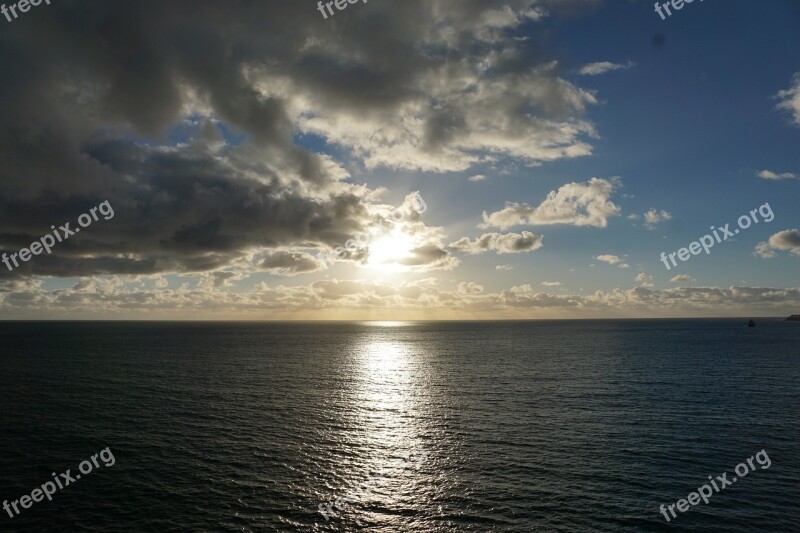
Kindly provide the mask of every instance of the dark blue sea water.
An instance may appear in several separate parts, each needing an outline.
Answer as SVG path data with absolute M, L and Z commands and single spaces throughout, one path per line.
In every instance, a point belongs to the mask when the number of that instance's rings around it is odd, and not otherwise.
M 744 320 L 563 321 L 467 323 L 0 323 L 0 499 L 14 501 L 61 473 L 108 447 L 116 460 L 112 467 L 103 465 L 12 518 L 0 510 L 1 531 L 570 531 L 800 531 L 800 324 L 775 319 L 747 328 Z M 755 463 L 754 471 L 667 523 L 658 506 L 674 504 L 714 476 L 729 472 L 763 449 L 769 458 L 769 469 Z M 318 510 L 356 489 L 349 502 L 327 519 Z

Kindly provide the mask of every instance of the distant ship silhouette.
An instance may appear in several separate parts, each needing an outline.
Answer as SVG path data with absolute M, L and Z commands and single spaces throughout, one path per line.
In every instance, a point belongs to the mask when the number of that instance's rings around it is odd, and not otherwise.
M 752 318 L 750 318 L 748 322 L 748 327 L 755 327 L 756 325 Z
M 789 321 L 800 321 L 800 315 L 792 315 L 785 320 Z

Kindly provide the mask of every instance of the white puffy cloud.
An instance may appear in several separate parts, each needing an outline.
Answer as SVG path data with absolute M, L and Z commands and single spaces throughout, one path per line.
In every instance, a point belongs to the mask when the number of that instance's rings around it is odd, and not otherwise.
M 532 285 L 528 284 L 525 284 L 517 286 L 512 286 L 508 291 L 508 292 L 515 293 L 533 293 L 534 291 Z
M 693 280 L 690 275 L 683 274 L 681 275 L 677 275 L 670 279 L 671 283 L 676 283 L 689 282 Z
M 654 208 L 652 208 L 645 213 L 644 212 L 645 227 L 650 230 L 654 230 L 657 225 L 661 223 L 672 219 L 672 215 L 667 211 L 663 210 L 659 211 Z
M 795 179 L 800 179 L 798 175 L 790 172 L 778 173 L 766 169 L 761 171 L 757 175 L 761 178 L 767 180 L 772 180 Z
M 620 214 L 621 209 L 609 199 L 619 183 L 616 179 L 608 180 L 600 178 L 592 178 L 583 184 L 575 182 L 566 184 L 548 194 L 545 200 L 535 207 L 525 203 L 507 203 L 504 209 L 488 214 L 483 212 L 483 223 L 478 226 L 484 228 L 496 227 L 504 229 L 517 225 L 537 225 L 570 224 L 578 226 L 606 227 L 609 218 Z
M 629 268 L 628 264 L 624 262 L 624 259 L 616 255 L 608 254 L 604 254 L 596 257 L 597 260 L 611 265 L 616 265 L 620 268 Z

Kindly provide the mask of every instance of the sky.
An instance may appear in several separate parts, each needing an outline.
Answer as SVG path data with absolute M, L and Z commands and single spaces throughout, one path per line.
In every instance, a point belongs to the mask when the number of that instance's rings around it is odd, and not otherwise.
M 197 0 L 108 2 L 59 0 L 0 18 L 0 254 L 0 319 L 403 320 L 783 316 L 800 312 L 800 217 L 797 209 L 800 187 L 800 4 L 794 1 L 694 1 L 662 18 L 648 0 L 375 0 L 327 8 L 310 0 Z

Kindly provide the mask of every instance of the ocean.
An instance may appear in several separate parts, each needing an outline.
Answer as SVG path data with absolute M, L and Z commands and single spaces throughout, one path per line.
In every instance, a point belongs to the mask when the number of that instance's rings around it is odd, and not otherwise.
M 18 513 L 0 510 L 1 531 L 378 531 L 382 532 L 529 531 L 800 531 L 800 323 L 758 318 L 756 328 L 746 328 L 746 319 L 457 322 L 209 323 L 109 322 L 1 322 L 0 332 L 0 500 L 19 501 Z M 24 509 L 19 499 L 70 468 L 73 477 L 90 458 L 106 448 L 114 455 L 113 465 L 87 463 L 91 472 Z M 674 504 L 725 473 L 733 482 L 683 512 Z

